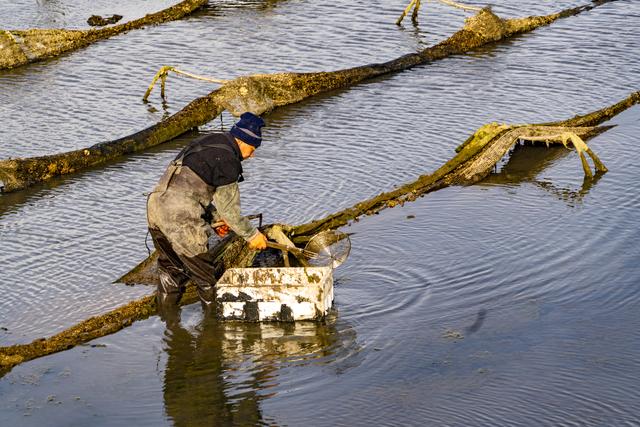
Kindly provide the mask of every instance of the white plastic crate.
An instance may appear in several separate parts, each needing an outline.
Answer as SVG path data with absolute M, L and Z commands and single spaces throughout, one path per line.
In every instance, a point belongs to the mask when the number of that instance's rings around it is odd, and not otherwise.
M 218 316 L 227 320 L 260 321 L 289 321 L 322 319 L 332 306 L 333 296 L 333 271 L 331 267 L 285 267 L 283 268 L 233 268 L 226 271 L 217 283 L 217 294 Z

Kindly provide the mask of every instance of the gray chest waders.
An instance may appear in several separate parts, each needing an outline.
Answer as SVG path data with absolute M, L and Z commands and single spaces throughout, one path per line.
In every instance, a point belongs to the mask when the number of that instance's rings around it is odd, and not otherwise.
M 235 155 L 235 151 L 228 145 L 220 142 L 186 147 L 169 166 L 148 198 L 147 205 L 147 218 L 150 226 L 149 230 L 158 251 L 158 270 L 160 282 L 158 288 L 158 300 L 161 306 L 166 301 L 178 300 L 183 291 L 183 283 L 190 277 L 196 284 L 201 300 L 208 305 L 213 303 L 215 280 L 215 273 L 212 261 L 207 251 L 207 234 L 203 232 L 203 228 L 210 229 L 203 221 L 199 211 L 205 198 L 209 199 L 215 189 L 207 184 L 194 172 L 189 168 L 182 171 L 184 159 L 188 156 L 210 148 L 225 150 Z
M 157 221 L 150 221 L 150 210 L 154 209 L 154 215 L 157 220 L 157 209 L 163 209 L 155 203 L 150 204 L 152 196 L 157 197 L 162 197 L 168 190 L 172 182 L 174 177 L 180 174 L 183 164 L 184 159 L 188 156 L 202 151 L 209 148 L 219 148 L 235 155 L 235 151 L 230 147 L 223 143 L 214 143 L 206 144 L 195 146 L 189 146 L 185 147 L 175 160 L 172 161 L 153 190 L 147 196 L 147 221 L 150 227 L 157 228 Z M 151 252 L 148 246 L 147 247 L 149 253 Z M 228 139 L 232 142 L 231 138 Z

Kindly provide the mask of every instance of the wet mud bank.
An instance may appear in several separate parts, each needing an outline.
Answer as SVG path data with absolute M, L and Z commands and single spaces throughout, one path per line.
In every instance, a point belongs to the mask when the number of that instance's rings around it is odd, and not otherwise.
M 433 173 L 424 175 L 392 191 L 383 193 L 343 210 L 320 219 L 296 226 L 286 225 L 268 225 L 262 229 L 273 239 L 282 239 L 282 233 L 298 244 L 308 241 L 311 236 L 319 231 L 333 229 L 346 225 L 364 215 L 372 215 L 384 209 L 401 205 L 429 192 L 453 185 L 467 185 L 480 181 L 490 173 L 494 166 L 512 146 L 520 141 L 528 141 L 546 144 L 563 144 L 563 135 L 571 133 L 585 140 L 611 128 L 599 125 L 640 102 L 640 92 L 634 92 L 620 102 L 588 114 L 561 121 L 538 124 L 503 125 L 492 123 L 482 127 L 457 148 L 457 154 Z M 155 296 L 151 295 L 125 305 L 100 316 L 93 317 L 50 338 L 37 340 L 29 344 L 0 347 L 0 376 L 9 371 L 13 366 L 32 359 L 68 349 L 96 338 L 116 332 L 138 320 L 144 319 L 157 313 Z M 251 266 L 257 253 L 249 250 L 244 241 L 236 236 L 229 236 L 212 248 L 216 266 L 216 277 L 220 277 L 227 268 Z M 155 255 L 152 255 L 120 279 L 120 282 L 154 284 L 158 281 L 155 269 Z M 188 304 L 198 301 L 194 286 L 189 285 L 181 303 Z
M 110 27 L 85 30 L 47 29 L 12 30 L 0 30 L 0 70 L 18 67 L 30 63 L 57 56 L 63 53 L 78 49 L 100 40 L 106 39 L 130 30 L 137 29 L 147 25 L 154 25 L 176 20 L 183 18 L 206 4 L 208 0 L 185 0 L 175 5 L 155 13 L 147 15 L 139 19 Z
M 576 15 L 613 0 L 606 0 L 548 15 L 509 19 L 500 18 L 487 7 L 472 17 L 467 19 L 463 28 L 441 43 L 416 53 L 407 54 L 387 62 L 372 64 L 330 72 L 260 74 L 236 78 L 226 83 L 206 96 L 194 100 L 183 109 L 165 120 L 138 133 L 112 141 L 103 142 L 87 148 L 48 156 L 0 160 L 0 180 L 5 192 L 17 191 L 57 176 L 78 172 L 88 167 L 102 164 L 109 160 L 168 141 L 194 128 L 205 124 L 226 110 L 236 116 L 247 110 L 260 115 L 275 108 L 295 103 L 321 93 L 350 86 L 371 78 L 407 69 L 451 56 L 468 52 L 484 45 L 506 39 L 552 23 L 559 19 Z M 111 30 L 117 27 L 111 27 L 104 30 Z

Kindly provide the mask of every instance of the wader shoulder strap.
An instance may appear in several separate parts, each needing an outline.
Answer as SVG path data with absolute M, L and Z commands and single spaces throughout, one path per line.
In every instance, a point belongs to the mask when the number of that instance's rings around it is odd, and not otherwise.
M 226 144 L 220 143 L 205 143 L 195 146 L 188 146 L 179 156 L 174 162 L 181 165 L 182 161 L 188 156 L 205 150 L 211 148 L 217 148 L 222 149 L 231 153 L 235 154 L 234 150 Z

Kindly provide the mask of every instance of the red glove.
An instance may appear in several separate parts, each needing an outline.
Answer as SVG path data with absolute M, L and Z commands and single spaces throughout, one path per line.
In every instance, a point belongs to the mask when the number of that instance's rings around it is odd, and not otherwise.
M 228 233 L 230 229 L 228 225 L 226 224 L 219 226 L 214 228 L 214 231 L 219 237 L 224 238 Z

